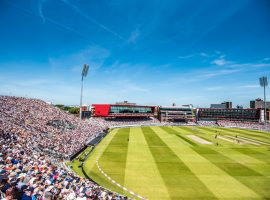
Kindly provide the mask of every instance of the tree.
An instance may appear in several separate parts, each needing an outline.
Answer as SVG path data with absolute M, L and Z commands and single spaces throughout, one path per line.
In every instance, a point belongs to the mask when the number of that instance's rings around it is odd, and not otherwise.
M 70 107 L 68 110 L 69 113 L 74 114 L 79 114 L 80 110 L 80 108 L 78 107 Z
M 64 107 L 64 105 L 60 104 L 58 104 L 54 105 L 60 109 L 63 109 Z

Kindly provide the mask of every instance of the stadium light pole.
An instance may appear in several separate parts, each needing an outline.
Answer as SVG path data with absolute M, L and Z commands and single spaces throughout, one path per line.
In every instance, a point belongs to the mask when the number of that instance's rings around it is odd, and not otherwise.
M 264 118 L 265 124 L 267 120 L 266 117 L 266 88 L 268 85 L 267 77 L 261 77 L 260 79 L 259 77 L 260 85 L 260 86 L 264 88 Z
M 82 110 L 82 104 L 83 90 L 83 81 L 84 77 L 86 77 L 88 73 L 89 67 L 89 65 L 85 64 L 83 66 L 81 77 L 81 89 L 80 104 L 80 119 L 82 119 L 82 113 L 81 108 Z

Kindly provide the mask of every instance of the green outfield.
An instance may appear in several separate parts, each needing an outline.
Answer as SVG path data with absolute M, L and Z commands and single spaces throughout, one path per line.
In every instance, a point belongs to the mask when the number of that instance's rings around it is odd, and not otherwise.
M 115 129 L 110 132 L 93 151 L 85 162 L 85 171 L 90 177 L 102 186 L 133 198 L 138 199 L 129 192 L 118 186 L 120 185 L 147 199 L 270 199 L 270 133 L 258 131 L 236 129 L 201 127 L 168 127 L 140 127 Z M 117 182 L 115 183 L 111 182 L 110 178 Z

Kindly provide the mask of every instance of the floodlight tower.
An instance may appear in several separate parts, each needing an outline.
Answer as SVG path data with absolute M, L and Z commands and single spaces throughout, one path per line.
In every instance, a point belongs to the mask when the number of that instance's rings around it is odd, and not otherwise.
M 264 88 L 264 116 L 265 124 L 267 120 L 266 117 L 266 88 L 268 85 L 267 77 L 261 77 L 260 79 L 259 77 L 260 85 L 260 86 Z
M 83 66 L 81 77 L 81 89 L 80 104 L 80 117 L 82 120 L 82 111 L 81 113 L 82 105 L 83 90 L 83 81 L 84 77 L 86 77 L 88 73 L 89 67 L 89 65 L 85 64 Z

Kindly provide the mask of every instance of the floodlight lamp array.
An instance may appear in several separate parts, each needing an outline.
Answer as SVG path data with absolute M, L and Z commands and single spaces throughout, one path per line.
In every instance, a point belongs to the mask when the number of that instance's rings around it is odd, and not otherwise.
M 263 87 L 267 87 L 268 86 L 268 82 L 267 77 L 262 77 L 258 79 L 260 80 L 260 86 Z
M 84 64 L 82 72 L 82 77 L 86 77 L 88 73 L 89 67 L 89 65 L 85 64 Z

